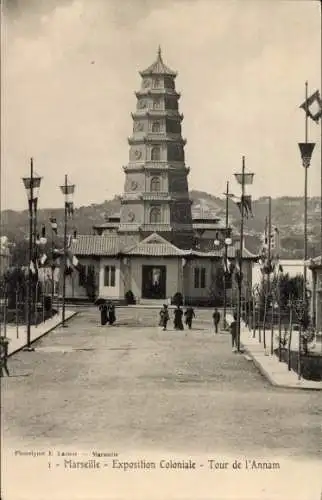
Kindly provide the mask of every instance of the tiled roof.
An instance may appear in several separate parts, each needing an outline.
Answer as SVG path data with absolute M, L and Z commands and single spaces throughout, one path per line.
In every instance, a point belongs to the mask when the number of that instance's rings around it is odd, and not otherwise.
M 144 70 L 140 72 L 141 76 L 151 75 L 152 74 L 161 75 L 161 74 L 165 75 L 176 76 L 177 74 L 176 72 L 172 70 L 164 64 L 161 53 L 161 49 L 159 47 L 156 61 L 145 70 Z
M 185 251 L 178 248 L 166 240 L 156 233 L 152 234 L 139 243 L 134 247 L 125 251 L 127 255 L 147 256 L 162 257 L 179 256 L 183 256 L 187 253 Z
M 114 234 L 102 235 L 78 235 L 76 243 L 72 244 L 70 249 L 72 253 L 78 256 L 116 256 L 120 254 L 132 256 L 169 257 L 190 257 L 219 258 L 223 256 L 224 250 L 220 249 L 206 252 L 195 250 L 183 250 L 172 244 L 157 233 L 153 233 L 142 241 L 138 243 L 135 237 L 127 235 Z M 236 257 L 236 247 L 228 247 L 228 258 L 233 259 Z M 257 257 L 244 248 L 243 255 L 245 259 L 253 259 Z
M 199 223 L 193 221 L 192 225 L 194 229 L 224 229 L 225 227 L 225 226 L 222 222 L 218 221 L 218 222 L 209 220 L 209 222 Z
M 224 249 L 223 248 L 221 249 L 208 251 L 204 251 L 192 250 L 186 251 L 186 255 L 188 256 L 192 256 L 210 258 L 219 258 L 223 257 L 224 253 Z M 236 256 L 237 252 L 236 248 L 232 247 L 228 247 L 227 251 L 227 255 L 228 259 L 234 259 Z M 247 250 L 244 247 L 243 254 L 244 259 L 254 259 L 258 257 L 252 254 Z
M 79 256 L 83 255 L 90 256 L 117 255 L 121 249 L 121 241 L 118 235 L 111 234 L 109 235 L 78 235 L 76 242 L 72 244 L 70 249 L 72 253 Z

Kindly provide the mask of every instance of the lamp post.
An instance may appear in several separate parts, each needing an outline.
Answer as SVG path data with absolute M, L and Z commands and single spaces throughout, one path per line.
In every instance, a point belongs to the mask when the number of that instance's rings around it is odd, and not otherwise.
M 25 187 L 28 199 L 29 221 L 29 254 L 28 277 L 27 300 L 27 344 L 24 350 L 28 351 L 32 351 L 31 342 L 31 328 L 32 306 L 32 280 L 33 270 L 35 265 L 34 260 L 34 241 L 36 229 L 36 222 L 34 219 L 36 212 L 38 196 L 41 181 L 41 177 L 34 175 L 33 164 L 33 157 L 30 160 L 30 177 L 25 177 L 22 179 Z
M 300 151 L 302 161 L 302 165 L 304 169 L 304 257 L 303 255 L 304 263 L 303 274 L 304 278 L 303 289 L 303 303 L 306 309 L 307 303 L 307 296 L 306 292 L 307 278 L 307 271 L 306 262 L 308 257 L 307 244 L 307 221 L 308 209 L 307 205 L 308 197 L 308 170 L 312 156 L 313 151 L 316 143 L 308 142 L 308 115 L 306 112 L 305 117 L 305 143 L 298 143 Z M 308 82 L 305 82 L 305 90 L 306 102 L 308 99 Z
M 52 217 L 50 217 L 51 233 L 51 315 L 53 316 L 54 305 L 55 283 L 55 270 L 56 266 L 55 265 L 54 252 L 55 248 L 54 235 L 57 235 L 57 227 L 58 229 L 56 218 Z
M 224 195 L 226 199 L 225 202 L 225 239 L 224 244 L 225 242 L 224 252 L 225 266 L 227 265 L 228 257 L 228 247 L 233 243 L 230 237 L 229 222 L 229 200 L 233 195 L 229 191 L 229 182 L 227 181 L 226 187 L 226 191 Z M 224 292 L 223 315 L 223 323 L 225 329 L 226 327 L 226 320 L 227 298 L 227 276 L 228 270 L 225 269 L 223 282 Z
M 237 316 L 237 351 L 240 352 L 240 342 L 241 320 L 241 311 L 242 289 L 242 281 L 243 277 L 242 273 L 243 255 L 244 224 L 245 208 L 245 185 L 251 185 L 253 182 L 254 173 L 245 173 L 245 155 L 242 158 L 242 173 L 234 173 L 236 181 L 241 185 L 242 191 L 240 205 L 241 218 L 240 225 L 240 246 L 238 256 L 239 271 L 238 288 Z
M 60 186 L 61 191 L 64 196 L 64 232 L 63 255 L 63 276 L 62 299 L 62 327 L 66 327 L 65 320 L 65 310 L 66 288 L 66 280 L 67 258 L 67 233 L 68 215 L 73 215 L 73 196 L 75 189 L 75 184 L 68 184 L 68 178 L 65 174 L 65 180 L 64 185 Z

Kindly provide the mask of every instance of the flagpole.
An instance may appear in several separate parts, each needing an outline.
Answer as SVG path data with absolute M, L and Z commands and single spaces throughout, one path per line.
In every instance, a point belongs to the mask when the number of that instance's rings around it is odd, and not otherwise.
M 304 172 L 304 265 L 303 274 L 304 278 L 303 289 L 303 306 L 306 302 L 306 293 L 307 271 L 306 265 L 307 257 L 307 217 L 307 213 L 308 181 L 308 169 L 305 165 Z M 305 143 L 308 143 L 308 113 L 305 113 Z M 308 99 L 308 83 L 306 80 L 305 85 L 305 103 Z
M 242 185 L 241 206 L 241 214 L 240 237 L 239 262 L 239 268 L 238 291 L 238 297 L 237 318 L 237 351 L 240 352 L 240 347 L 241 325 L 241 312 L 242 290 L 242 270 L 243 254 L 244 220 L 244 208 L 245 186 L 245 155 L 242 158 L 242 180 L 241 187 Z
M 33 261 L 33 202 L 34 204 L 33 195 L 33 157 L 30 160 L 30 188 L 29 211 L 29 264 L 28 295 L 28 310 L 27 333 L 27 343 L 26 350 L 31 350 L 31 325 L 32 303 L 32 272 L 31 265 Z
M 64 184 L 65 192 L 64 215 L 64 246 L 63 269 L 63 279 L 62 302 L 62 327 L 65 327 L 65 309 L 66 287 L 66 273 L 67 257 L 66 253 L 67 253 L 67 211 L 68 208 L 67 203 L 67 173 L 65 176 L 65 186 Z
M 265 230 L 267 238 L 267 243 L 268 247 L 267 254 L 267 270 L 266 291 L 265 288 L 265 279 L 263 274 L 263 282 L 264 302 L 263 325 L 263 345 L 266 350 L 266 324 L 267 310 L 267 306 L 269 302 L 270 280 L 271 251 L 271 198 L 269 195 L 268 200 L 268 217 L 265 218 Z

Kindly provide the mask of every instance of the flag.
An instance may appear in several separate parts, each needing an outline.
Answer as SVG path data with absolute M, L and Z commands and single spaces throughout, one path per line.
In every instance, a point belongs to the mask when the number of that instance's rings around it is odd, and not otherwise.
M 38 271 L 37 264 L 34 260 L 31 260 L 29 266 L 30 272 L 31 270 L 32 275 L 36 276 L 38 275 Z
M 73 270 L 70 259 L 68 257 L 66 261 L 65 273 L 66 277 L 67 275 L 71 275 L 73 272 Z
M 79 261 L 75 255 L 73 255 L 72 258 L 72 263 L 73 267 L 77 270 L 80 270 L 81 266 L 81 265 Z
M 74 207 L 73 202 L 66 202 L 66 205 L 67 213 L 70 217 L 71 216 L 74 214 Z
M 248 216 L 249 213 L 251 217 L 253 217 L 252 208 L 252 200 L 250 195 L 245 195 L 244 198 L 244 207 Z
M 50 220 L 51 228 L 54 233 L 57 234 L 58 228 L 57 219 L 53 217 L 52 217 L 48 220 Z
M 223 265 L 225 274 L 229 274 L 231 273 L 232 265 L 231 260 L 230 262 L 228 258 L 223 257 Z
M 48 259 L 47 255 L 44 253 L 39 260 L 41 266 L 44 266 L 46 263 Z
M 82 267 L 77 257 L 69 250 L 67 252 L 67 261 L 68 261 L 70 266 L 78 271 L 80 271 L 81 267 Z
M 300 108 L 304 109 L 304 110 L 309 118 L 310 117 L 314 122 L 318 123 L 322 115 L 322 101 L 321 99 L 319 90 L 318 90 L 308 98 L 305 102 L 301 104 Z

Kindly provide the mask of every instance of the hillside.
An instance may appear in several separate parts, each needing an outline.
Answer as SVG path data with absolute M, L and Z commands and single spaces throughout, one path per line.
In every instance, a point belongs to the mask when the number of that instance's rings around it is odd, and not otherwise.
M 281 257 L 286 258 L 301 258 L 303 254 L 303 227 L 304 223 L 303 206 L 303 199 L 294 197 L 283 197 L 272 200 L 272 224 L 279 228 L 281 237 Z M 79 234 L 93 234 L 93 225 L 103 223 L 107 215 L 119 211 L 120 205 L 117 195 L 113 200 L 107 200 L 102 203 L 78 207 L 75 211 L 73 223 Z M 260 246 L 260 237 L 264 229 L 265 218 L 268 214 L 268 203 L 266 198 L 261 198 L 253 202 L 253 217 L 245 221 L 246 244 L 250 251 L 256 253 Z M 27 211 L 20 212 L 10 210 L 1 212 L 1 234 L 8 236 L 9 240 L 17 243 L 23 241 L 28 233 L 28 215 Z M 308 238 L 309 256 L 315 256 L 319 254 L 320 226 L 320 198 L 311 198 L 308 202 Z M 225 220 L 225 200 L 200 191 L 191 191 L 190 196 L 194 203 L 202 202 L 215 209 L 219 217 Z M 62 232 L 63 218 L 63 209 L 43 209 L 38 212 L 39 227 L 43 224 L 48 224 L 49 217 L 53 216 L 57 218 L 60 233 Z M 235 204 L 229 201 L 229 215 L 230 223 L 238 233 L 239 223 L 239 212 Z

